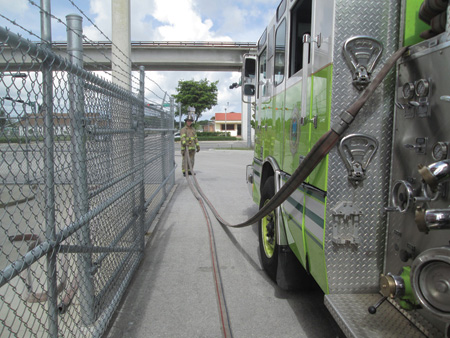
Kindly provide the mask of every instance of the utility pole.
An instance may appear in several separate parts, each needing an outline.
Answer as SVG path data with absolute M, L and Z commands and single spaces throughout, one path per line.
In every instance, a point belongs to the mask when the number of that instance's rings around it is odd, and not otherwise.
M 227 109 L 229 105 L 229 102 L 227 102 L 227 107 L 225 109 L 225 134 L 226 138 L 228 136 L 227 133 Z
M 251 134 L 251 113 L 252 105 L 251 103 L 247 103 L 247 147 L 250 148 L 252 147 Z M 249 102 L 251 102 L 251 97 L 249 97 Z

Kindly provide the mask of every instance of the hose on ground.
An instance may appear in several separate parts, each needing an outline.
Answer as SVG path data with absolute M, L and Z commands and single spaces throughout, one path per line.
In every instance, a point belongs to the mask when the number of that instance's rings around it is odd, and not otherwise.
M 211 257 L 212 263 L 212 271 L 214 280 L 214 284 L 217 298 L 217 302 L 220 320 L 221 330 L 223 338 L 232 338 L 231 324 L 226 303 L 224 290 L 220 270 L 213 229 L 208 212 L 203 200 L 187 175 L 187 181 L 191 191 L 199 203 L 205 218 L 208 231 Z M 189 151 L 185 150 L 184 160 L 185 168 L 189 168 L 189 172 L 193 172 L 189 156 Z

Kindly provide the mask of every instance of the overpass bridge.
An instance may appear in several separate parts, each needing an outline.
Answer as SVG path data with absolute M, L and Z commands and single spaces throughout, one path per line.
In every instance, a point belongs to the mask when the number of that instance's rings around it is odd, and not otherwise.
M 145 66 L 146 71 L 241 71 L 244 54 L 256 52 L 256 43 L 222 42 L 131 42 L 131 51 L 132 69 L 137 71 L 139 66 Z M 83 43 L 84 65 L 85 70 L 111 70 L 111 42 Z M 36 64 L 27 56 L 18 64 L 8 63 L 8 71 L 29 71 L 38 70 Z M 63 42 L 53 42 L 53 53 L 66 58 L 67 43 Z M 5 68 L 6 64 L 5 60 L 12 60 L 13 56 L 9 47 L 2 50 L 4 57 L 0 59 L 0 67 Z M 119 58 L 125 58 L 125 55 L 118 55 Z

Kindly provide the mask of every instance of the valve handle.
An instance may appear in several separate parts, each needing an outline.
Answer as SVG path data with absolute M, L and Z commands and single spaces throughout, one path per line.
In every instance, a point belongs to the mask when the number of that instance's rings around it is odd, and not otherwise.
M 368 311 L 371 314 L 375 314 L 377 310 L 377 308 L 388 298 L 386 297 L 382 297 L 377 303 L 371 306 L 369 306 Z

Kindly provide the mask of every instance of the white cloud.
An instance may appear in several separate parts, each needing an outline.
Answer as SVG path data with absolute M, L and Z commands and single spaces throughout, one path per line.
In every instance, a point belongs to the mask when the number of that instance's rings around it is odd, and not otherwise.
M 145 11 L 146 17 L 151 16 L 153 19 L 153 30 L 150 34 L 153 36 L 153 40 L 166 41 L 231 41 L 230 37 L 225 35 L 219 36 L 212 31 L 213 22 L 210 18 L 202 19 L 201 15 L 196 11 L 192 0 L 155 0 L 144 7 L 139 6 L 140 17 Z M 134 26 L 137 31 L 131 33 L 139 35 L 145 27 L 138 27 Z M 147 29 L 146 34 L 150 33 Z
M 213 30 L 214 23 L 211 18 L 205 18 L 203 19 L 192 0 L 155 0 L 147 1 L 131 0 L 131 39 L 134 41 L 232 41 L 232 38 L 226 34 L 218 34 Z M 111 3 L 107 0 L 90 0 L 90 13 L 95 19 L 95 23 L 107 36 L 111 37 Z M 89 22 L 85 22 L 83 30 L 85 35 L 90 39 L 95 41 L 106 39 Z
M 8 19 L 0 18 L 0 26 L 5 27 L 11 30 L 11 32 L 19 34 L 23 37 L 36 41 L 40 35 L 40 24 L 39 11 L 38 7 L 32 5 L 26 0 L 19 0 L 15 1 L 7 0 L 0 0 L 0 13 Z M 29 32 L 32 32 L 31 36 Z
M 0 10 L 4 16 L 6 11 L 10 14 L 14 14 L 22 17 L 29 8 L 29 5 L 28 0 L 15 0 L 13 4 L 12 4 L 11 0 L 0 0 Z M 15 19 L 10 17 L 9 17 L 11 19 Z
M 216 34 L 225 34 L 231 36 L 233 41 L 240 42 L 256 42 L 262 33 L 265 27 L 273 16 L 280 0 L 228 0 L 225 7 L 219 0 L 195 0 L 195 9 L 204 15 L 213 18 L 214 24 L 213 28 Z
M 131 0 L 131 41 L 219 41 L 256 42 L 278 6 L 279 0 L 195 0 Z M 149 99 L 161 102 L 165 91 L 169 94 L 175 94 L 177 84 L 180 79 L 188 80 L 193 79 L 198 80 L 206 78 L 210 81 L 219 81 L 218 105 L 209 112 L 204 114 L 204 118 L 210 118 L 214 112 L 222 112 L 229 102 L 228 111 L 240 112 L 241 106 L 240 89 L 228 89 L 231 84 L 239 81 L 240 73 L 220 72 L 147 72 L 148 77 L 158 83 L 159 87 L 150 81 L 146 82 L 146 87 L 155 92 L 156 96 L 148 92 Z M 93 41 L 104 41 L 111 38 L 111 4 L 111 0 L 73 0 L 95 24 L 97 28 L 83 16 L 83 34 Z M 22 25 L 27 28 L 33 27 L 32 31 L 39 35 L 39 8 L 31 6 L 27 0 L 15 0 L 15 6 L 10 6 L 10 0 L 0 0 L 0 11 L 10 19 L 20 18 Z M 64 22 L 67 14 L 79 12 L 67 1 L 54 1 L 52 7 L 53 13 Z M 52 29 L 55 40 L 64 40 L 66 35 L 66 27 L 52 19 L 53 25 Z
M 112 9 L 110 0 L 90 0 L 90 6 L 89 11 L 90 19 L 94 22 L 98 29 L 92 25 L 89 21 L 83 19 L 83 34 L 89 39 L 93 41 L 106 41 L 105 35 L 111 40 L 111 13 Z

